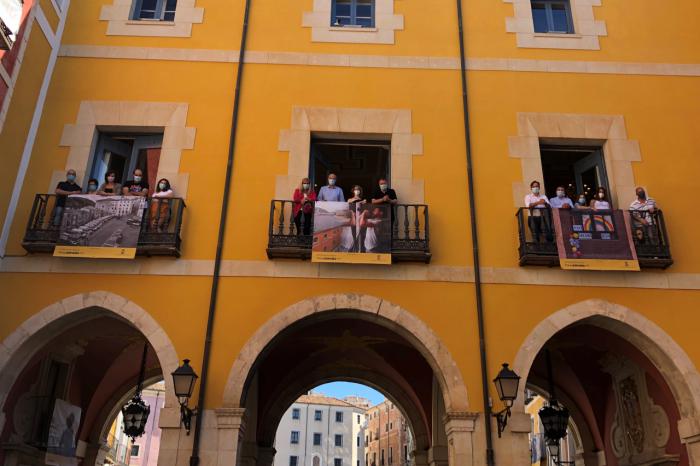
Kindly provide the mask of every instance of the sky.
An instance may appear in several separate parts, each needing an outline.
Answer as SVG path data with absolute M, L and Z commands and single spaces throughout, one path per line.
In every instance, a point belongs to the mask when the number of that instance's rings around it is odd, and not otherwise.
M 341 399 L 347 396 L 356 395 L 369 399 L 372 405 L 378 404 L 384 401 L 385 399 L 384 395 L 377 391 L 367 386 L 355 383 L 347 382 L 332 382 L 315 387 L 312 391 L 314 392 Z

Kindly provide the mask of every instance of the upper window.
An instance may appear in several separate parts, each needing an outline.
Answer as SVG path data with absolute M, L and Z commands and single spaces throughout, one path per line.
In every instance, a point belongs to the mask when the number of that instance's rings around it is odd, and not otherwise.
M 565 34 L 574 33 L 570 2 L 569 0 L 531 0 L 534 27 L 535 33 L 563 33 Z
M 290 443 L 293 444 L 297 444 L 299 443 L 299 439 L 300 433 L 299 431 L 291 431 L 291 436 Z
M 342 458 L 335 458 L 334 461 L 334 466 L 342 466 Z
M 132 19 L 137 20 L 152 20 L 169 21 L 171 22 L 175 20 L 175 12 L 177 4 L 177 0 L 135 0 Z
M 343 445 L 343 438 L 342 434 L 336 434 L 334 439 L 334 443 L 336 447 L 342 447 Z
M 140 451 L 140 445 L 136 444 L 133 444 L 131 448 L 131 452 L 130 456 L 133 458 L 135 458 L 139 457 Z
M 315 421 L 321 421 L 322 419 L 322 411 L 320 410 L 315 410 L 314 417 Z
M 292 413 L 292 419 L 296 420 L 300 419 L 300 409 L 298 408 L 293 408 Z
M 320 446 L 321 444 L 321 433 L 314 433 L 313 436 L 313 445 L 316 446 Z
M 289 462 L 289 466 L 298 466 L 298 456 L 290 456 Z
M 337 411 L 335 414 L 335 421 L 338 422 L 343 422 L 343 412 L 341 411 Z
M 375 13 L 374 0 L 333 0 L 332 5 L 332 10 L 331 25 L 335 27 L 360 27 L 371 28 L 375 26 Z

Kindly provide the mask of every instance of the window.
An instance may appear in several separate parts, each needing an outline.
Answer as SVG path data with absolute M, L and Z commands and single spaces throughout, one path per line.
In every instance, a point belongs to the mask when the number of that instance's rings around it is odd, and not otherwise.
M 390 423 L 389 425 L 389 429 L 392 430 L 393 430 L 393 423 Z
M 289 466 L 298 466 L 298 456 L 290 456 L 289 461 Z
M 357 436 L 356 441 L 356 446 L 359 447 L 360 445 L 361 440 L 360 436 Z
M 336 434 L 335 437 L 335 446 L 338 447 L 342 447 L 343 445 L 343 436 L 340 434 Z
M 388 463 L 391 464 L 393 463 L 393 447 L 391 447 L 390 446 L 389 451 Z
M 389 432 L 389 425 L 387 422 L 385 425 L 385 432 Z
M 298 408 L 293 408 L 292 413 L 292 419 L 297 420 L 301 419 L 300 418 L 300 409 Z
M 331 25 L 335 27 L 360 27 L 371 28 L 375 26 L 374 16 L 375 17 L 374 0 L 333 0 L 332 5 Z
M 299 438 L 300 434 L 299 431 L 292 431 L 291 434 L 290 444 L 298 444 L 299 442 Z
M 535 33 L 574 33 L 570 4 L 569 0 L 532 0 L 531 2 L 534 27 Z
M 342 466 L 342 459 L 340 458 L 335 458 L 334 461 L 334 466 Z
M 132 19 L 137 20 L 152 20 L 169 21 L 171 22 L 175 20 L 175 12 L 177 4 L 177 0 L 135 0 Z
M 343 421 L 343 412 L 339 411 L 338 410 L 335 414 L 335 421 L 338 422 L 342 423 Z
M 385 459 L 384 450 L 383 448 L 381 451 L 381 461 L 380 459 L 381 465 L 383 465 L 385 464 Z
M 140 445 L 136 444 L 134 444 L 133 446 L 132 444 L 130 456 L 134 458 L 136 458 L 139 456 L 140 450 Z
M 359 415 L 357 415 L 357 424 L 361 424 L 361 416 Z
M 566 191 L 566 196 L 574 202 L 578 199 L 579 195 L 585 196 L 587 205 L 592 200 L 597 188 L 601 186 L 609 190 L 608 181 L 602 148 L 598 146 L 576 146 L 545 144 L 540 144 L 540 149 L 543 178 L 544 186 L 548 197 L 555 196 L 557 186 L 563 186 Z
M 315 410 L 314 417 L 315 421 L 322 421 L 322 411 L 320 410 Z
M 316 446 L 320 446 L 321 444 L 321 433 L 314 433 L 313 438 L 313 445 Z

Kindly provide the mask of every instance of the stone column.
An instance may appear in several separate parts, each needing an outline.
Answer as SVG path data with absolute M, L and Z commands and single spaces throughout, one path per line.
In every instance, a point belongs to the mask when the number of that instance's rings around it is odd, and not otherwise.
M 423 451 L 419 452 L 415 450 L 412 454 L 412 460 L 411 465 L 414 466 L 429 466 L 428 457 L 428 453 Z
M 474 458 L 472 433 L 473 434 L 475 428 L 475 424 L 478 414 L 469 412 L 447 412 L 443 418 L 448 446 L 448 462 L 449 466 L 470 466 L 475 463 Z
M 85 451 L 85 455 L 82 461 L 82 466 L 101 466 L 104 464 L 106 456 L 110 449 L 106 442 L 102 441 L 98 443 L 92 443 L 88 445 Z
M 180 458 L 190 458 L 192 451 L 192 436 L 186 436 L 180 421 L 180 407 L 167 406 L 161 409 L 159 417 L 159 426 L 161 429 L 161 434 L 158 458 L 158 466 L 174 466 Z M 193 418 L 193 422 L 199 422 L 199 418 Z
M 238 459 L 241 454 L 239 447 L 245 432 L 245 408 L 219 408 L 214 410 L 216 415 L 218 436 L 217 441 L 218 453 L 217 466 L 236 466 L 246 464 L 241 460 L 239 463 Z
M 497 436 L 497 427 L 495 419 L 492 420 L 492 428 L 494 444 L 494 451 L 495 461 L 497 465 L 520 466 L 530 466 L 530 448 L 529 435 L 531 428 L 531 419 L 529 414 L 523 411 L 518 410 L 522 408 L 513 407 L 511 410 L 511 415 L 501 438 Z
M 447 446 L 439 445 L 431 447 L 428 451 L 428 462 L 429 466 L 448 466 L 448 459 L 449 455 Z
M 258 459 L 257 466 L 273 466 L 274 462 L 274 459 L 276 451 L 274 447 L 258 447 Z

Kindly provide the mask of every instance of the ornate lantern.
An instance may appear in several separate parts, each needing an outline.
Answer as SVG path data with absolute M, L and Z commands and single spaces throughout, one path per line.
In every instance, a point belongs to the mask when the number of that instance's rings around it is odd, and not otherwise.
M 122 408 L 123 422 L 123 432 L 134 441 L 138 437 L 144 434 L 150 412 L 150 406 L 143 401 L 141 395 L 145 372 L 146 359 L 147 355 L 148 343 L 145 343 L 142 358 L 139 378 L 136 392 L 131 400 Z

